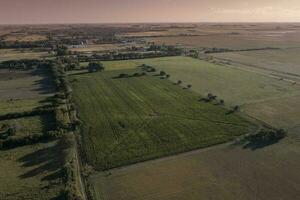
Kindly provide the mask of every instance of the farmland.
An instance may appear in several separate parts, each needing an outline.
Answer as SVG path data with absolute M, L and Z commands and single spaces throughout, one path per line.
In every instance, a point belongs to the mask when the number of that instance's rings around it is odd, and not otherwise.
M 300 27 L 297 23 L 182 23 L 138 24 L 63 24 L 24 26 L 0 26 L 0 199 L 17 200 L 21 199 L 64 200 L 149 200 L 157 199 L 161 200 L 236 199 L 245 200 L 262 199 L 283 200 L 298 199 L 300 194 L 300 147 L 300 106 L 300 73 L 299 69 Z
M 223 48 L 236 50 L 256 48 L 275 47 L 285 48 L 288 47 L 299 47 L 299 27 L 287 24 L 276 24 L 279 26 L 274 26 L 274 24 L 269 23 L 261 24 L 231 24 L 199 24 L 193 28 L 179 29 L 177 34 L 164 35 L 159 34 L 164 37 L 147 37 L 145 40 L 159 44 L 176 45 L 192 48 Z M 185 30 L 193 30 L 191 31 L 187 31 Z
M 63 188 L 63 184 L 60 173 L 60 169 L 62 165 L 62 161 L 60 156 L 61 152 L 61 147 L 55 142 L 48 143 L 44 143 L 26 146 L 3 151 L 0 154 L 0 193 L 0 199 L 11 200 L 27 199 L 34 200 L 48 200 L 57 198 Z
M 18 112 L 29 111 L 44 104 L 40 102 L 53 94 L 54 90 L 51 80 L 48 79 L 46 74 L 40 71 L 33 71 L 35 70 L 27 71 L 20 71 L 14 70 L 0 69 L 0 114 L 5 114 L 9 112 Z
M 93 185 L 94 195 L 95 199 L 108 200 L 116 200 L 120 199 L 127 200 L 148 200 L 152 199 L 169 200 L 177 199 L 186 200 L 211 199 L 218 200 L 227 200 L 238 199 L 242 200 L 259 199 L 271 199 L 275 200 L 286 199 L 298 199 L 300 191 L 299 189 L 300 177 L 298 170 L 300 167 L 300 152 L 299 143 L 290 138 L 279 142 L 279 143 L 259 148 L 248 147 L 228 144 L 215 147 L 210 149 L 202 150 L 156 160 L 122 168 L 101 172 L 92 176 L 90 180 Z
M 36 59 L 48 57 L 50 55 L 46 52 L 42 52 L 29 50 L 25 49 L 27 50 L 8 49 L 0 49 L 0 62 L 1 62 L 9 60 L 13 60 L 30 59 Z
M 84 151 L 88 161 L 90 163 L 98 169 L 106 169 L 185 151 L 220 143 L 230 140 L 237 136 L 255 131 L 256 127 L 236 114 L 226 115 L 228 111 L 220 106 L 214 105 L 209 103 L 199 102 L 199 95 L 172 83 L 167 80 L 163 80 L 156 76 L 147 75 L 142 77 L 120 78 L 113 78 L 122 73 L 133 73 L 137 70 L 122 70 L 94 74 L 76 75 L 72 76 L 71 80 L 74 90 L 74 100 L 77 104 L 81 119 L 84 123 L 83 134 L 82 133 Z
M 267 70 L 272 73 L 294 76 L 300 78 L 300 70 L 299 66 L 300 60 L 299 56 L 300 48 L 290 48 L 288 49 L 269 50 L 257 51 L 231 52 L 226 53 L 212 54 L 214 57 L 232 62 L 234 64 L 236 63 L 245 65 L 254 68 L 258 68 Z
M 193 84 L 191 90 L 203 95 L 210 93 L 217 95 L 220 99 L 224 99 L 229 105 L 249 103 L 256 102 L 263 100 L 295 95 L 296 94 L 300 94 L 300 86 L 296 85 L 256 73 L 221 65 L 211 63 L 204 61 L 186 57 L 166 57 L 164 58 L 136 60 L 128 61 L 124 61 L 124 68 L 137 65 L 146 64 L 154 67 L 158 70 L 163 70 L 170 75 L 170 80 L 177 82 L 177 80 L 182 80 L 184 85 Z M 109 62 L 106 67 L 106 62 L 103 62 L 105 67 L 109 70 L 121 62 L 114 62 L 115 64 Z

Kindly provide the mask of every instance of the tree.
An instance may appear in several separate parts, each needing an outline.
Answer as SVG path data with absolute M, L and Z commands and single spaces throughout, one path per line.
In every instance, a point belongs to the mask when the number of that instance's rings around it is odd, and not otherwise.
M 220 101 L 220 105 L 224 105 L 224 100 L 222 98 Z
M 100 62 L 90 62 L 88 66 L 88 71 L 92 73 L 93 72 L 103 71 L 104 69 L 104 67 L 102 63 Z
M 166 74 L 166 72 L 162 71 L 160 71 L 160 76 L 165 76 Z
M 168 73 L 166 76 L 167 80 L 170 76 Z
M 179 85 L 183 82 L 180 80 L 178 80 L 177 83 Z
M 188 89 L 192 87 L 192 85 L 190 84 L 188 85 L 187 86 Z
M 64 56 L 68 54 L 68 48 L 65 46 L 57 46 L 57 55 L 60 56 Z

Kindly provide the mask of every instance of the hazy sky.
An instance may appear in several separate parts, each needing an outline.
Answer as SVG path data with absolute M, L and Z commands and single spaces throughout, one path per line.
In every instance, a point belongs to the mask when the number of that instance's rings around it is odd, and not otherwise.
M 197 22 L 226 21 L 224 22 L 242 21 L 255 22 L 260 21 L 264 22 L 269 21 L 285 21 L 300 22 L 300 0 L 0 0 L 0 24 L 41 23 L 91 23 L 114 22 Z

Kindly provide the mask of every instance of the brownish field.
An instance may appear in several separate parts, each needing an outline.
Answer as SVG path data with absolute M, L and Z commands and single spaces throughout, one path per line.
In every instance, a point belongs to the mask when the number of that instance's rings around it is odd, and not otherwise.
M 43 72 L 31 71 L 23 71 L 15 70 L 17 71 L 12 71 L 5 69 L 0 69 L 0 100 L 21 99 L 31 99 L 44 97 L 50 94 L 54 91 L 51 80 L 48 80 L 46 76 Z
M 300 194 L 300 176 L 299 172 L 300 164 L 300 149 L 299 143 L 288 138 L 276 144 L 265 146 L 262 144 L 255 144 L 242 146 L 238 145 L 223 145 L 213 148 L 205 150 L 200 150 L 180 155 L 138 164 L 123 168 L 99 173 L 91 178 L 91 182 L 93 185 L 95 199 L 100 200 L 151 200 L 155 199 L 166 200 L 197 200 L 201 199 L 228 200 L 236 199 L 245 200 L 262 199 L 283 200 L 298 199 Z
M 7 49 L 0 49 L 0 62 L 10 60 L 30 59 L 36 59 L 48 57 L 50 55 L 46 52 L 37 52 L 29 50 L 25 50 Z
M 268 100 L 261 102 L 250 104 L 246 104 L 243 108 L 246 113 L 271 125 L 275 127 L 282 128 L 290 128 L 295 126 L 300 125 L 300 108 L 299 104 L 300 100 L 300 96 L 294 96 L 290 97 L 281 98 L 273 100 Z
M 218 48 L 241 49 L 275 47 L 300 47 L 300 35 L 299 37 L 300 28 L 295 24 L 273 24 L 268 24 L 199 24 L 195 28 L 185 29 L 185 31 L 181 30 L 174 34 L 174 30 L 168 33 L 170 37 L 160 34 L 164 37 L 150 37 L 146 40 L 160 44 L 179 45 L 196 48 L 203 47 L 213 48 L 214 47 Z
M 46 40 L 48 38 L 44 35 L 32 34 L 11 34 L 9 35 L 8 35 L 4 37 L 4 41 L 13 41 L 26 42 L 30 42 Z

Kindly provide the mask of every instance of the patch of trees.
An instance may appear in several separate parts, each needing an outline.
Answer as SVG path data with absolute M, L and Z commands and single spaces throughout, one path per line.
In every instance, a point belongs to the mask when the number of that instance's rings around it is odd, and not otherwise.
M 62 56 L 64 57 L 59 57 L 58 59 L 59 61 L 57 62 L 59 62 L 64 66 L 64 70 L 67 71 L 74 70 L 80 66 L 80 64 L 77 57 L 75 56 Z
M 140 65 L 142 66 L 138 66 L 143 70 L 141 71 L 152 72 L 156 72 L 156 69 L 154 67 L 144 64 Z
M 256 143 L 257 142 L 271 142 L 280 140 L 286 137 L 287 136 L 287 132 L 283 129 L 279 129 L 271 130 L 267 129 L 269 130 L 262 130 L 259 132 L 258 133 L 249 135 L 245 137 L 245 141 L 246 140 L 250 142 Z
M 207 97 L 204 97 L 199 100 L 201 101 L 210 102 L 216 100 L 217 98 L 217 96 L 212 94 L 213 93 L 209 93 L 208 92 Z
M 124 60 L 136 59 L 153 58 L 159 57 L 174 56 L 178 56 L 179 54 L 172 52 L 121 52 L 117 53 L 111 53 L 99 54 L 95 54 L 91 56 L 83 55 L 78 55 L 78 58 L 80 62 L 84 62 L 101 61 L 105 61 Z
M 105 70 L 104 69 L 104 67 L 102 63 L 100 62 L 90 62 L 88 65 L 88 71 L 91 73 L 101 71 Z
M 0 41 L 0 48 L 3 49 L 10 49 L 27 48 L 51 48 L 52 46 L 52 44 L 47 40 L 43 40 L 45 41 L 27 41 L 29 42 L 25 41 Z
M 237 112 L 241 111 L 240 110 L 240 106 L 236 105 L 237 106 L 233 106 L 226 114 L 231 114 Z
M 118 76 L 114 77 L 115 79 L 122 78 L 139 77 L 147 75 L 145 72 L 140 73 L 136 72 L 131 75 L 124 73 L 120 73 Z
M 81 200 L 83 199 L 81 195 L 79 185 L 77 184 L 79 179 L 77 171 L 76 151 L 76 147 L 75 146 L 76 142 L 74 134 L 67 134 L 69 135 L 64 135 L 59 142 L 59 145 L 62 149 L 62 153 L 63 161 L 64 165 L 62 170 L 63 178 L 64 182 L 66 186 L 63 191 L 62 190 L 61 197 L 62 199 L 73 200 Z
M 56 55 L 59 56 L 64 56 L 69 54 L 68 47 L 67 47 L 63 45 L 58 45 L 56 48 Z
M 212 48 L 204 51 L 205 54 L 213 53 L 217 53 L 232 52 L 248 51 L 252 51 L 267 50 L 280 50 L 280 48 L 266 47 L 264 48 L 255 48 L 245 49 L 235 50 L 231 49 L 219 48 Z
M 0 139 L 3 140 L 7 139 L 10 135 L 11 136 L 15 135 L 16 131 L 16 130 L 15 126 L 13 126 L 9 124 L 3 124 L 1 125 L 0 126 Z
M 1 63 L 0 64 L 0 68 L 4 68 L 12 70 L 29 70 L 33 69 L 39 65 L 41 61 L 36 59 L 23 59 L 21 60 L 15 60 L 5 61 Z

